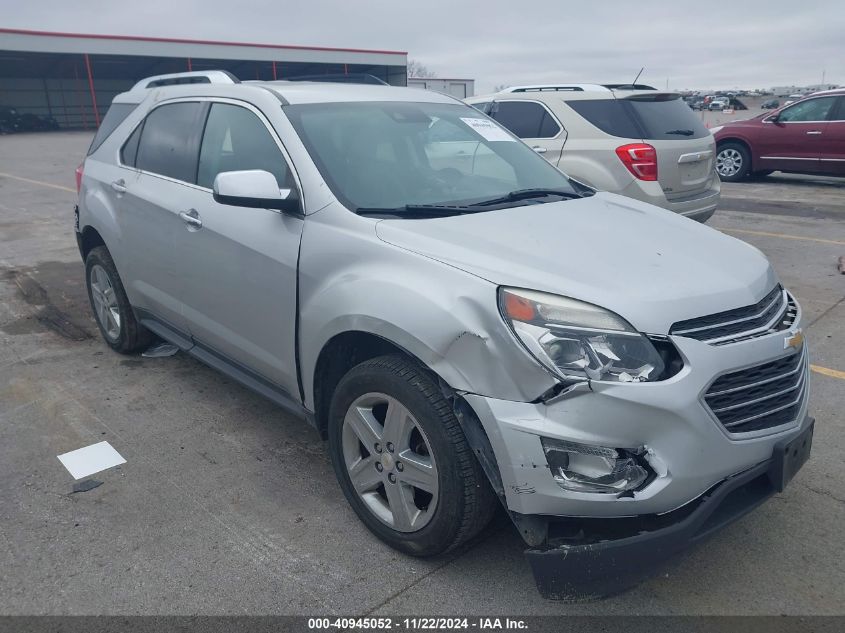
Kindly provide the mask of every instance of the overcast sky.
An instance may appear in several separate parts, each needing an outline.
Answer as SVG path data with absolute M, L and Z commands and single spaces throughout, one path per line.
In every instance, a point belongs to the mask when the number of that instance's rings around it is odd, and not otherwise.
M 820 83 L 824 69 L 826 82 L 845 84 L 845 4 L 840 0 L 697 0 L 581 1 L 527 0 L 443 1 L 361 0 L 85 0 L 0 0 L 8 8 L 3 13 L 3 26 L 13 28 L 309 45 L 403 50 L 440 76 L 476 78 L 476 93 L 490 91 L 494 85 L 542 82 L 631 82 L 642 65 L 646 68 L 640 80 L 664 89 L 668 78 L 669 88 L 751 88 Z

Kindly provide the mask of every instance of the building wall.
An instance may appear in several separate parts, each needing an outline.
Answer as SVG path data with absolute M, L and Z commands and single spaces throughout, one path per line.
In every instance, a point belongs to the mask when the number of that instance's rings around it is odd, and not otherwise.
M 474 80 L 470 79 L 452 79 L 430 78 L 415 78 L 411 77 L 407 79 L 409 87 L 417 87 L 448 94 L 457 98 L 462 99 L 469 97 L 474 96 Z
M 407 53 L 398 51 L 389 51 L 171 39 L 25 31 L 0 27 L 0 106 L 14 108 L 21 114 L 27 113 L 54 118 L 61 128 L 94 128 L 104 115 L 115 95 L 130 88 L 133 84 L 144 77 L 179 72 L 217 69 L 228 71 L 241 80 L 272 80 L 295 76 L 337 74 L 370 74 L 392 85 L 406 86 Z

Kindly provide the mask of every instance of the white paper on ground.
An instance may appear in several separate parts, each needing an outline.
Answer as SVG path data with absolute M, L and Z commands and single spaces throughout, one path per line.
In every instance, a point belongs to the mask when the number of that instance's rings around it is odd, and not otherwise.
M 127 462 L 106 440 L 98 443 L 56 456 L 76 480 Z
M 491 141 L 505 141 L 514 142 L 517 140 L 491 120 L 479 118 L 469 118 L 461 117 L 461 120 L 479 134 L 486 140 Z

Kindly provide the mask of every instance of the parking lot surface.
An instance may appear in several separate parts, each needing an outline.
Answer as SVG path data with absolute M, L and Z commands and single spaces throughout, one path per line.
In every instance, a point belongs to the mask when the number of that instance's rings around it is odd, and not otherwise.
M 838 274 L 835 260 L 845 253 L 845 180 L 774 175 L 756 183 L 724 184 L 721 208 L 708 224 L 761 249 L 802 304 L 813 361 L 811 412 L 817 419 L 813 455 L 787 490 L 635 589 L 614 598 L 592 603 L 564 604 L 541 599 L 522 554 L 523 544 L 503 512 L 480 538 L 454 554 L 430 561 L 402 556 L 375 539 L 356 518 L 336 484 L 325 447 L 311 427 L 185 355 L 156 359 L 114 354 L 100 338 L 88 306 L 82 266 L 73 236 L 74 172 L 92 136 L 86 133 L 61 132 L 0 137 L 0 478 L 0 613 L 7 614 L 830 614 L 845 614 L 845 471 L 845 275 Z M 104 484 L 87 492 L 71 493 L 74 481 L 55 456 L 106 439 L 127 462 L 93 476 Z

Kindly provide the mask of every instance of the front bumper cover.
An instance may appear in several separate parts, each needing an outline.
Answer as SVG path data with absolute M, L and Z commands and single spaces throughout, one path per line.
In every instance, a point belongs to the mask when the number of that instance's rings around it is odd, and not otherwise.
M 772 458 L 750 469 L 727 478 L 687 505 L 667 514 L 640 517 L 563 520 L 569 533 L 579 534 L 575 539 L 556 533 L 552 525 L 547 546 L 526 551 L 540 593 L 548 599 L 587 600 L 619 593 L 654 574 L 667 559 L 702 540 L 751 511 L 783 488 L 807 459 L 811 448 L 814 419 L 807 416 L 802 425 L 800 434 L 776 445 Z M 592 540 L 585 543 L 584 534 Z

